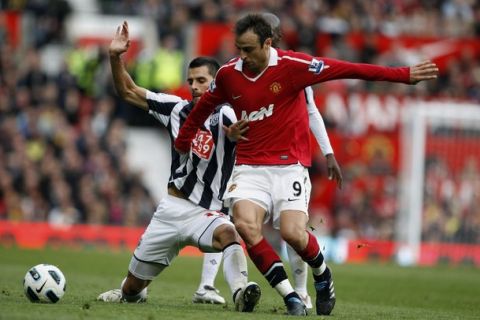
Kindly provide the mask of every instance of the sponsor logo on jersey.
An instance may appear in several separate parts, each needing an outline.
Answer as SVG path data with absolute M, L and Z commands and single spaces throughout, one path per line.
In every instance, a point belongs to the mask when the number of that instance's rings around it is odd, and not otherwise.
M 282 88 L 281 84 L 277 82 L 273 82 L 270 86 L 269 88 L 271 92 L 275 94 L 279 94 L 282 89 Z
M 208 91 L 213 93 L 216 88 L 215 80 L 212 80 L 209 86 Z
M 315 74 L 320 74 L 324 68 L 324 63 L 322 60 L 318 60 L 314 58 L 313 58 L 310 64 L 308 69 L 309 71 L 314 73 Z
M 242 120 L 255 121 L 260 121 L 273 115 L 274 104 L 271 104 L 267 107 L 261 107 L 259 110 L 248 113 L 244 110 L 242 110 L 241 118 Z

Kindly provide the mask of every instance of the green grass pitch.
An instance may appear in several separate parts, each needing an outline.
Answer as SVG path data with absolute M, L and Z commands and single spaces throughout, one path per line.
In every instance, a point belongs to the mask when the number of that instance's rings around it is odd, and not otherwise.
M 109 289 L 118 287 L 125 274 L 130 258 L 130 252 L 113 252 L 106 249 L 69 249 L 23 250 L 12 247 L 0 247 L 0 319 L 149 319 L 273 319 L 284 318 L 285 309 L 279 296 L 268 285 L 251 263 L 250 266 L 250 279 L 259 283 L 262 288 L 262 297 L 256 311 L 251 314 L 235 313 L 228 288 L 220 271 L 216 284 L 229 303 L 225 306 L 192 304 L 191 299 L 200 279 L 201 258 L 180 257 L 149 286 L 149 301 L 144 304 L 111 304 L 94 301 L 98 294 Z M 480 271 L 472 267 L 403 268 L 387 264 L 368 264 L 332 265 L 338 302 L 332 316 L 323 318 L 335 320 L 345 319 L 480 319 Z M 67 279 L 67 292 L 58 304 L 34 304 L 29 302 L 23 292 L 22 280 L 27 270 L 37 263 L 48 263 L 56 265 L 63 271 Z M 310 295 L 314 294 L 310 281 Z M 309 317 L 316 317 L 312 311 Z

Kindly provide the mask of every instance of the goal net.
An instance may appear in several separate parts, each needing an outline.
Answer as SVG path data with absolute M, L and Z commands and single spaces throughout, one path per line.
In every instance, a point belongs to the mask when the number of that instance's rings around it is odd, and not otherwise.
M 413 103 L 405 108 L 402 121 L 402 128 L 401 149 L 402 147 L 400 210 L 396 224 L 397 250 L 397 259 L 400 264 L 435 264 L 445 260 L 458 263 L 478 259 L 480 238 L 480 106 L 476 105 L 449 103 L 426 103 Z

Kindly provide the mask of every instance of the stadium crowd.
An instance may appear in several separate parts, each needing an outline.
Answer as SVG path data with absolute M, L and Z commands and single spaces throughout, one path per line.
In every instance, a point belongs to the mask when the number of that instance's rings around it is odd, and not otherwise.
M 48 221 L 54 224 L 68 225 L 76 223 L 113 224 L 137 226 L 148 222 L 156 205 L 142 182 L 140 173 L 132 170 L 127 164 L 125 138 L 125 120 L 118 112 L 112 91 L 104 90 L 96 96 L 89 93 L 88 88 L 80 86 L 80 82 L 67 67 L 55 76 L 46 75 L 40 63 L 40 48 L 32 47 L 25 51 L 13 50 L 4 39 L 1 39 L 0 51 L 0 218 L 14 220 Z
M 374 35 L 379 34 L 392 37 L 409 36 L 428 38 L 475 38 L 480 36 L 480 5 L 475 0 L 441 0 L 423 1 L 419 0 L 399 1 L 390 0 L 374 1 L 359 0 L 323 1 L 291 1 L 285 0 L 275 1 L 265 0 L 257 1 L 241 0 L 219 1 L 210 0 L 200 1 L 149 1 L 127 0 L 119 1 L 99 0 L 102 13 L 125 15 L 138 15 L 151 17 L 156 23 L 160 40 L 175 44 L 178 53 L 186 48 L 187 30 L 186 25 L 192 22 L 214 22 L 232 24 L 243 13 L 255 10 L 272 12 L 281 18 L 284 37 L 284 47 L 317 55 L 321 55 L 356 62 L 374 63 L 384 65 L 408 65 L 411 53 L 401 47 L 395 48 L 394 53 L 381 53 Z M 480 62 L 471 52 L 465 51 L 458 59 L 452 59 L 438 81 L 432 82 L 421 89 L 409 89 L 390 84 L 355 83 L 350 90 L 399 92 L 403 94 L 431 95 L 480 101 Z M 228 43 L 223 45 L 217 55 L 218 61 L 225 62 L 236 54 L 234 44 Z M 357 32 L 366 35 L 366 39 L 360 47 L 353 47 L 346 35 Z M 320 43 L 327 34 L 329 38 L 329 45 L 325 46 Z
M 0 13 L 0 219 L 49 221 L 63 224 L 80 223 L 146 225 L 156 204 L 141 181 L 140 173 L 133 171 L 126 163 L 125 127 L 135 121 L 125 106 L 117 98 L 112 86 L 107 56 L 103 48 L 88 53 L 79 48 L 73 48 L 65 59 L 63 68 L 54 75 L 45 73 L 40 57 L 47 44 L 58 43 L 67 44 L 63 24 L 73 9 L 68 1 L 57 0 L 33 1 L 15 1 L 1 0 L 0 9 L 22 10 L 33 19 L 28 47 L 14 47 L 9 43 L 4 18 Z M 184 65 L 182 54 L 186 46 L 186 25 L 192 23 L 214 22 L 233 23 L 243 12 L 258 10 L 274 12 L 281 18 L 284 35 L 284 47 L 351 61 L 391 65 L 406 64 L 402 49 L 387 54 L 381 53 L 372 35 L 429 37 L 478 39 L 480 35 L 480 5 L 475 0 L 397 1 L 392 0 L 292 1 L 282 0 L 180 1 L 98 0 L 99 8 L 103 14 L 150 16 L 156 23 L 162 48 L 168 47 Z M 312 223 L 324 233 L 349 237 L 393 239 L 394 220 L 398 210 L 398 178 L 396 172 L 387 166 L 366 164 L 358 162 L 344 167 L 345 187 L 343 191 L 332 191 L 330 206 L 312 208 Z M 391 84 L 346 81 L 325 86 L 322 90 L 394 93 L 398 95 L 453 98 L 457 100 L 480 103 L 480 59 L 468 50 L 452 58 L 437 80 L 415 87 L 399 86 Z M 158 65 L 153 60 L 143 65 L 130 66 L 140 85 L 155 90 L 177 90 L 182 78 L 171 83 L 141 82 L 142 71 Z M 448 217 L 450 210 L 442 210 L 441 200 L 431 197 L 427 189 L 428 206 L 426 210 L 425 240 L 438 240 L 434 237 L 436 224 L 427 224 L 438 210 Z M 470 216 L 475 225 L 480 224 L 479 186 L 475 184 L 467 207 L 472 208 Z M 319 154 L 312 172 L 314 185 L 320 185 L 326 177 Z M 365 43 L 359 47 L 352 46 L 346 35 L 358 31 L 367 35 Z M 216 56 L 222 62 L 235 54 L 235 46 L 226 44 Z M 328 130 L 345 130 L 335 127 L 335 120 L 323 113 Z M 471 230 L 467 242 L 479 241 L 480 228 Z M 434 170 L 431 164 L 427 171 L 427 186 Z M 441 240 L 454 241 L 459 237 L 445 235 Z M 329 41 L 327 46 L 318 43 L 327 36 Z M 479 162 L 470 165 L 473 169 L 478 171 Z M 450 226 L 459 226 L 459 222 L 450 222 Z M 175 75 L 184 73 L 182 68 Z

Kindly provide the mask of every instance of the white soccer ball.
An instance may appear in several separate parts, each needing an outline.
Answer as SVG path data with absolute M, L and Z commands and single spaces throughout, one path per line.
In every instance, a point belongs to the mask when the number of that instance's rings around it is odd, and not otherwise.
M 24 278 L 24 292 L 28 299 L 32 302 L 55 303 L 59 301 L 64 295 L 66 288 L 66 279 L 60 269 L 55 266 L 47 264 L 40 264 L 31 268 L 26 274 Z

